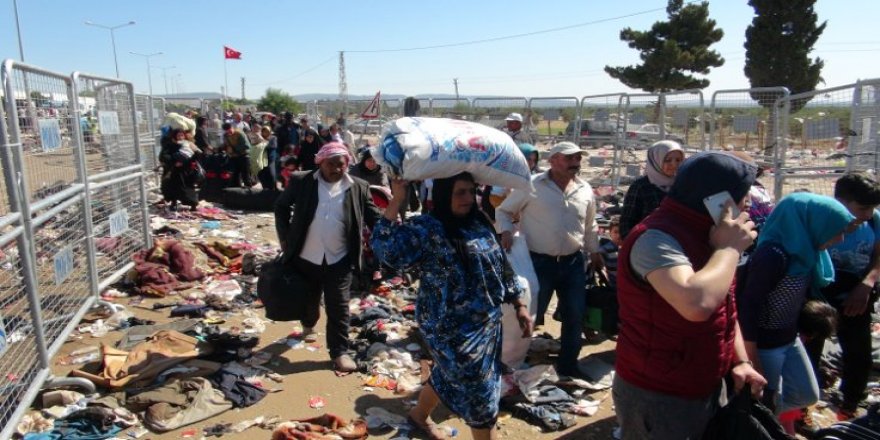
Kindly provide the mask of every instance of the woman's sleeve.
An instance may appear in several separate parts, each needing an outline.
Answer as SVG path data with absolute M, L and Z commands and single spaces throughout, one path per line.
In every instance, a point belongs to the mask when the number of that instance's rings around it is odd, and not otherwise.
M 503 260 L 503 267 L 502 280 L 505 288 L 504 303 L 512 303 L 521 298 L 524 292 L 524 289 L 506 256 Z M 537 295 L 537 292 L 534 292 L 533 295 Z
M 625 196 L 620 215 L 620 227 L 619 225 L 621 239 L 626 238 L 626 235 L 637 225 L 640 220 L 638 217 L 641 210 L 641 201 L 638 193 L 640 187 L 638 179 L 633 185 L 629 187 Z
M 378 220 L 372 231 L 370 244 L 375 256 L 385 264 L 397 270 L 405 270 L 418 263 L 427 252 L 432 232 L 426 223 L 422 221 L 418 217 L 410 221 L 403 223 L 392 222 L 383 216 Z M 435 235 L 439 231 L 433 231 Z
M 759 318 L 761 314 L 761 309 L 765 303 L 764 299 L 774 290 L 785 275 L 787 268 L 787 260 L 782 250 L 773 245 L 759 246 L 749 259 L 744 287 L 736 297 L 738 321 L 745 341 L 756 341 L 759 335 Z

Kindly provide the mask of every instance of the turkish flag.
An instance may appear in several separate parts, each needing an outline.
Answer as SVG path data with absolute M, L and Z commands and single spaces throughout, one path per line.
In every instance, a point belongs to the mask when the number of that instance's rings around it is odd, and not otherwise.
M 224 46 L 224 55 L 225 59 L 241 59 L 241 57 L 242 53 L 231 48 L 227 46 Z

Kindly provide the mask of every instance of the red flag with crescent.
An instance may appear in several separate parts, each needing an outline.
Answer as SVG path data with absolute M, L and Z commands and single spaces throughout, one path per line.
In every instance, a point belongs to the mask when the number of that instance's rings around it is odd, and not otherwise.
M 225 59 L 241 59 L 241 57 L 242 53 L 238 51 L 227 46 L 224 46 L 224 55 Z

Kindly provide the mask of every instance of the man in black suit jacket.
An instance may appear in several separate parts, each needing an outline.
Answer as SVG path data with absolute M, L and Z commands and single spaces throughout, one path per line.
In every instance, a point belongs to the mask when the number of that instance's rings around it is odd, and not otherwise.
M 320 300 L 323 292 L 327 319 L 327 345 L 336 370 L 344 372 L 356 371 L 357 366 L 349 355 L 348 333 L 350 316 L 348 306 L 352 276 L 363 267 L 362 231 L 365 224 L 371 228 L 382 214 L 373 203 L 367 182 L 347 174 L 351 158 L 347 148 L 341 144 L 332 142 L 323 146 L 316 156 L 317 170 L 295 173 L 275 204 L 276 229 L 286 263 L 303 275 L 309 300 L 306 306 L 306 319 L 302 320 L 306 342 L 315 342 L 314 327 L 320 317 Z

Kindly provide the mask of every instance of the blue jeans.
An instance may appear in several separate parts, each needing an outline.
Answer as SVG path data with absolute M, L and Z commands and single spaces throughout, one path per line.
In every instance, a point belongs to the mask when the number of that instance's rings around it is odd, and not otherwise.
M 557 307 L 560 313 L 562 321 L 561 338 L 561 350 L 557 367 L 559 373 L 572 376 L 578 372 L 577 363 L 582 344 L 581 337 L 586 308 L 584 258 L 582 252 L 577 252 L 571 256 L 559 258 L 547 256 L 542 254 L 530 253 L 539 284 L 537 317 L 539 323 L 543 322 L 543 317 L 547 310 L 553 291 L 557 293 L 559 299 Z
M 804 408 L 816 402 L 819 397 L 819 388 L 809 358 L 800 338 L 796 338 L 793 342 L 773 349 L 759 349 L 758 353 L 764 378 L 768 381 L 765 393 L 776 393 L 776 412 L 780 413 L 793 409 Z

